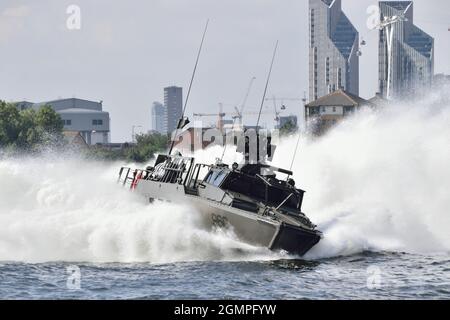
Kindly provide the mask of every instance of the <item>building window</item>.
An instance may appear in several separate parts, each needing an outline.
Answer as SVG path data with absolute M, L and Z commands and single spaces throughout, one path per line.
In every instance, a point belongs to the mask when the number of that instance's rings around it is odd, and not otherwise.
M 72 124 L 71 120 L 62 120 L 63 124 L 63 125 L 68 126 L 72 125 Z
M 340 68 L 338 68 L 337 77 L 337 85 L 338 89 L 342 89 L 342 69 Z
M 315 33 L 315 21 L 314 10 L 313 8 L 310 12 L 310 46 L 313 47 L 314 47 L 315 43 L 314 35 Z
M 333 112 L 336 112 L 336 107 L 334 107 L 332 108 Z
M 93 122 L 91 123 L 95 126 L 96 125 L 100 125 L 98 126 L 103 125 L 103 120 L 99 120 L 95 119 L 91 121 Z
M 326 67 L 325 65 L 326 73 L 326 84 L 328 85 L 330 82 L 330 59 L 328 56 L 326 59 Z
M 345 106 L 344 109 L 344 114 L 348 114 L 353 112 L 354 111 L 354 107 L 350 106 Z
M 320 114 L 320 108 L 318 107 L 312 107 L 310 108 L 309 109 L 309 113 L 311 116 Z

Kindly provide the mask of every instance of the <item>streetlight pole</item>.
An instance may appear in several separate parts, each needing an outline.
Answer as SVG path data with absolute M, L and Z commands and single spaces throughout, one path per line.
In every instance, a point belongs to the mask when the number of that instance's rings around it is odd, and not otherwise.
M 138 128 L 142 128 L 142 126 L 140 125 L 133 125 L 132 128 L 132 143 L 136 142 L 135 141 L 135 129 Z

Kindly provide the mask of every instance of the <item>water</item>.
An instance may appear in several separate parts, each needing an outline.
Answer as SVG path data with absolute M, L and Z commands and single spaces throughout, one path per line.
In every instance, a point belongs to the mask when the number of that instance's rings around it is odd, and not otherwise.
M 94 299 L 446 299 L 450 298 L 449 257 L 432 257 L 395 253 L 371 253 L 367 252 L 352 256 L 311 261 L 294 260 L 244 261 L 227 262 L 222 261 L 186 262 L 162 264 L 139 263 L 135 264 L 114 263 L 104 264 L 83 263 L 78 265 L 81 273 L 80 289 L 68 289 L 67 284 L 68 274 L 67 269 L 72 264 L 64 263 L 53 263 L 35 264 L 13 263 L 0 264 L 1 272 L 0 297 L 11 299 L 25 298 L 36 299 L 77 299 L 81 298 Z
M 22 299 L 67 298 L 143 298 L 154 299 L 197 298 L 294 299 L 301 298 L 416 299 L 450 298 L 450 212 L 450 169 L 450 107 L 432 105 L 432 97 L 425 101 L 376 112 L 366 110 L 343 123 L 324 138 L 316 140 L 303 139 L 294 167 L 296 183 L 307 191 L 303 209 L 324 233 L 325 238 L 302 259 L 242 243 L 229 231 L 210 232 L 201 228 L 198 215 L 192 208 L 165 203 L 146 204 L 143 199 L 113 183 L 121 163 L 104 163 L 82 160 L 73 155 L 48 155 L 35 158 L 2 158 L 0 164 L 0 298 Z M 288 138 L 281 142 L 274 160 L 275 165 L 289 167 L 296 138 Z M 219 147 L 196 155 L 208 162 L 222 154 Z M 225 161 L 236 160 L 232 150 L 228 150 Z

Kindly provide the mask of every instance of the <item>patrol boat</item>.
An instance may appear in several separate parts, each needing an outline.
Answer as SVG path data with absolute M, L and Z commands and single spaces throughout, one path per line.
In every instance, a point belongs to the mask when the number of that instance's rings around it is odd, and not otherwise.
M 200 213 L 205 227 L 213 229 L 218 227 L 231 229 L 240 240 L 255 246 L 260 246 L 279 251 L 283 250 L 296 255 L 302 256 L 321 240 L 322 234 L 301 210 L 305 191 L 296 187 L 292 171 L 279 168 L 263 163 L 251 163 L 247 160 L 242 164 L 234 163 L 230 166 L 219 160 L 212 164 L 195 163 L 194 157 L 171 156 L 167 155 L 159 155 L 153 166 L 142 169 L 132 169 L 126 166 L 120 169 L 118 181 L 132 190 L 141 194 L 151 202 L 155 200 L 160 200 L 189 205 Z M 277 177 L 283 175 L 283 180 Z
M 159 155 L 153 166 L 142 169 L 121 168 L 118 180 L 132 190 L 141 194 L 152 203 L 155 199 L 193 206 L 202 215 L 205 226 L 209 228 L 230 228 L 239 239 L 252 245 L 266 247 L 272 250 L 282 250 L 301 256 L 321 240 L 322 234 L 301 210 L 305 191 L 297 188 L 293 179 L 293 172 L 269 165 L 265 161 L 267 156 L 272 158 L 274 150 L 267 135 L 264 142 L 260 139 L 259 122 L 278 45 L 277 41 L 274 51 L 261 104 L 255 133 L 256 141 L 252 141 L 249 135 L 243 135 L 240 140 L 241 152 L 245 155 L 243 164 L 234 163 L 230 166 L 219 160 L 212 164 L 195 163 L 194 157 L 171 156 L 177 134 L 176 133 L 167 155 Z M 183 129 L 190 121 L 184 117 L 199 59 L 208 26 L 208 21 L 205 27 L 181 117 L 178 123 L 176 132 Z M 250 150 L 256 148 L 256 158 L 252 156 Z M 260 157 L 260 147 L 266 151 L 264 156 Z M 280 179 L 279 175 L 283 175 L 285 179 Z

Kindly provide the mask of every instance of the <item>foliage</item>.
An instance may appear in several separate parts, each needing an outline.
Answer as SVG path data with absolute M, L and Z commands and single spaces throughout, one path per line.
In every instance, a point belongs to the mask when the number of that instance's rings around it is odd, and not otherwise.
M 133 162 L 145 162 L 151 159 L 157 152 L 161 152 L 167 149 L 169 140 L 168 136 L 155 133 L 151 133 L 149 134 L 140 134 L 136 136 L 137 144 L 124 144 L 122 148 L 118 150 L 113 150 L 100 146 L 93 146 L 88 151 L 88 156 L 96 159 L 113 161 L 114 160 L 125 160 Z
M 155 155 L 155 153 L 160 152 L 166 149 L 168 145 L 169 141 L 168 136 L 157 133 L 152 133 L 150 134 L 140 134 L 136 136 L 136 145 L 127 150 L 126 154 L 126 158 L 131 161 L 139 162 L 143 162 L 147 161 Z
M 298 128 L 293 121 L 288 121 L 281 127 L 280 128 L 280 134 L 281 136 L 285 136 L 293 134 L 298 131 Z
M 0 100 L 0 148 L 31 151 L 43 147 L 62 143 L 63 139 L 62 131 L 63 125 L 60 116 L 49 106 L 44 106 L 37 111 L 30 109 L 19 111 L 15 104 L 7 103 Z
M 31 109 L 19 110 L 15 104 L 5 102 L 0 100 L 0 150 L 5 150 L 15 152 L 22 152 L 20 151 L 32 152 L 44 149 L 48 147 L 60 147 L 64 145 L 63 124 L 59 115 L 49 106 L 43 106 L 37 111 Z M 137 144 L 124 145 L 120 150 L 112 150 L 102 146 L 92 146 L 86 150 L 86 156 L 103 160 L 126 160 L 136 162 L 143 162 L 147 161 L 154 156 L 156 152 L 164 151 L 168 146 L 169 139 L 167 135 L 163 135 L 156 133 L 142 134 L 136 136 Z

